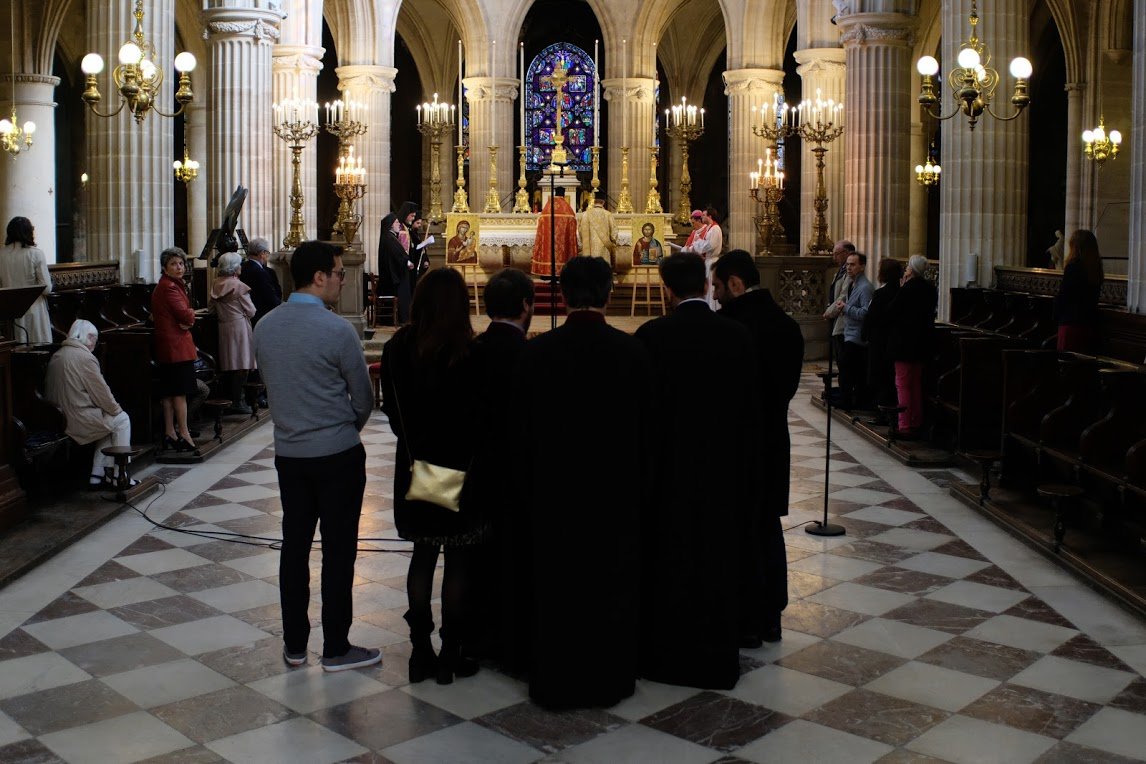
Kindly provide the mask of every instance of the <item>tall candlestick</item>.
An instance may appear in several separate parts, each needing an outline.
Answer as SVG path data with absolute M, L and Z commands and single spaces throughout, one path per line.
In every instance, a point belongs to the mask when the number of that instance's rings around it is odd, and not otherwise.
M 491 111 L 490 123 L 491 127 L 490 146 L 497 146 L 497 140 L 496 98 L 496 81 L 494 75 L 496 41 L 491 39 L 490 54 L 490 113 Z
M 600 142 L 600 81 L 599 58 L 599 40 L 594 40 L 594 70 L 593 74 L 595 83 L 594 88 L 594 115 L 593 119 L 594 133 L 594 146 L 599 148 Z
M 525 114 L 526 92 L 526 73 L 525 64 L 524 43 L 519 43 L 520 67 L 521 76 L 520 93 L 520 121 L 521 125 L 520 140 L 520 145 L 526 145 L 526 125 Z
M 622 145 L 627 147 L 627 102 L 628 98 L 627 77 L 627 39 L 622 39 L 622 66 L 623 70 L 622 85 L 622 97 L 621 101 L 622 115 Z
M 457 145 L 462 147 L 463 143 L 463 71 L 462 67 L 463 53 L 462 41 L 458 39 L 458 110 L 457 115 L 458 119 L 457 132 Z

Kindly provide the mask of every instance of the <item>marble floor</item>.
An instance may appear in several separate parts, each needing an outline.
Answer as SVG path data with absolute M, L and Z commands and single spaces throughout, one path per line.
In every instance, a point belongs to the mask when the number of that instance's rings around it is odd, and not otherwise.
M 384 648 L 383 665 L 325 676 L 313 651 L 308 666 L 291 670 L 282 663 L 276 580 L 278 554 L 265 547 L 163 530 L 130 510 L 0 592 L 0 762 L 461 762 L 1120 762 L 1146 759 L 1146 623 L 1112 604 L 947 495 L 946 483 L 967 477 L 951 470 L 917 473 L 846 432 L 834 430 L 829 499 L 833 519 L 847 527 L 847 536 L 822 540 L 803 532 L 824 506 L 824 418 L 807 400 L 819 383 L 810 373 L 792 407 L 792 513 L 787 520 L 791 594 L 782 643 L 741 653 L 742 679 L 731 692 L 707 692 L 640 681 L 635 696 L 612 708 L 557 714 L 530 705 L 524 684 L 488 668 L 450 686 L 406 683 L 405 555 L 365 551 L 357 564 L 353 641 Z M 197 468 L 156 467 L 165 490 L 145 507 L 151 518 L 184 530 L 275 537 L 280 511 L 268 423 Z M 362 536 L 393 537 L 390 504 L 394 441 L 379 413 L 364 432 L 370 462 Z M 363 541 L 363 546 L 404 550 L 403 543 Z

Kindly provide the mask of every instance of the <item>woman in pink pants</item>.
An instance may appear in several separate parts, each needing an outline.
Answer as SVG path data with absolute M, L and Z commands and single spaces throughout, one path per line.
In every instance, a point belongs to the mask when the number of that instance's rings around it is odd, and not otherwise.
M 917 436 L 923 425 L 923 408 L 922 375 L 924 366 L 931 354 L 931 343 L 937 304 L 937 290 L 924 276 L 927 260 L 919 254 L 909 257 L 901 288 L 888 309 L 887 321 L 890 328 L 887 344 L 888 356 L 894 361 L 896 386 L 899 405 L 905 409 L 900 415 L 899 424 L 900 434 L 909 438 Z

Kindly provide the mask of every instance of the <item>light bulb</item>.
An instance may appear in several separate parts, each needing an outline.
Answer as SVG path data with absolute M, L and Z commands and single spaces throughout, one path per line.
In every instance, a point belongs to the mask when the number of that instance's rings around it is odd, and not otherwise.
M 924 169 L 922 165 L 916 165 L 915 170 L 916 174 L 922 174 Z
M 1093 138 L 1096 142 L 1103 142 L 1106 136 L 1104 128 L 1100 126 L 1094 130 L 1092 134 Z
M 127 42 L 119 49 L 118 57 L 121 64 L 130 65 L 138 64 L 142 58 L 142 51 L 139 46 L 132 42 Z
M 182 165 L 181 161 L 177 160 L 176 159 L 173 163 L 173 169 L 177 171 L 178 170 L 182 167 Z
M 142 79 L 146 81 L 151 81 L 155 79 L 157 75 L 157 68 L 153 62 L 149 59 L 145 59 L 140 62 L 139 66 Z
M 97 53 L 89 53 L 82 58 L 81 65 L 81 70 L 87 75 L 97 75 L 103 71 L 104 67 L 104 59 Z
M 1010 71 L 1013 76 L 1020 79 L 1029 79 L 1033 71 L 1033 67 L 1030 61 L 1023 57 L 1015 57 L 1010 64 Z
M 189 73 L 193 71 L 197 65 L 197 61 L 194 55 L 190 51 L 185 51 L 180 53 L 175 57 L 174 64 L 176 70 L 183 73 Z
M 942 169 L 940 165 L 936 164 L 934 165 L 933 166 L 933 171 L 937 174 L 941 173 Z
M 14 128 L 13 124 L 7 119 L 0 119 L 0 134 L 7 135 L 11 133 Z
M 980 65 L 981 61 L 979 53 L 971 47 L 965 47 L 959 53 L 957 59 L 959 66 L 965 69 L 975 69 Z
M 1085 130 L 1082 134 L 1082 140 L 1088 144 L 1093 142 L 1094 138 L 1094 134 L 1092 130 Z
M 1112 144 L 1116 145 L 1120 145 L 1122 141 L 1122 137 L 1120 131 L 1116 130 L 1112 130 L 1109 135 L 1110 140 Z
M 36 126 L 34 122 L 30 121 L 26 121 L 23 128 L 26 135 L 30 136 L 34 134 L 36 130 Z
M 919 59 L 917 63 L 917 69 L 920 74 L 924 76 L 934 76 L 939 70 L 939 63 L 933 56 L 924 56 Z

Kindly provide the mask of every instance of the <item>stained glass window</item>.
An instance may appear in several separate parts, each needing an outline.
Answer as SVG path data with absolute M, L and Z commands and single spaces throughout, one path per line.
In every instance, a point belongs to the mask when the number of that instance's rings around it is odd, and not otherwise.
M 531 170 L 538 170 L 548 166 L 554 142 L 556 107 L 556 92 L 550 77 L 558 62 L 563 62 L 568 71 L 568 80 L 563 89 L 562 126 L 565 147 L 573 170 L 590 171 L 592 161 L 591 148 L 594 142 L 593 114 L 596 78 L 592 57 L 579 47 L 566 43 L 558 43 L 545 48 L 530 64 L 527 71 L 526 131 L 527 167 Z

